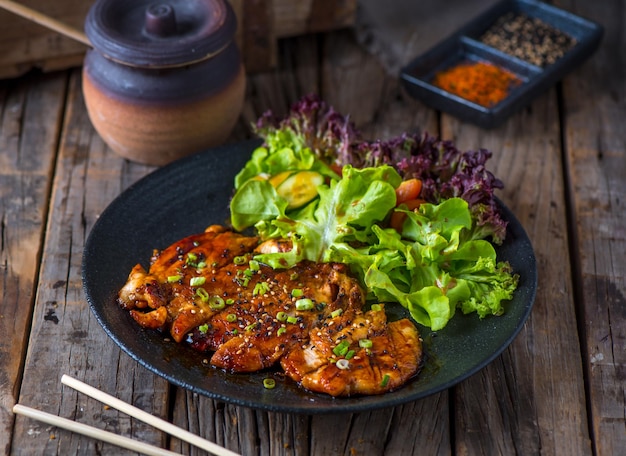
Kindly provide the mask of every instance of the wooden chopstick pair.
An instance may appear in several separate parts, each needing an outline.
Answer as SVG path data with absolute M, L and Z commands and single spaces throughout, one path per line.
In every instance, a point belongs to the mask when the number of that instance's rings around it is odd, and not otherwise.
M 61 379 L 62 383 L 109 406 L 125 413 L 150 425 L 195 446 L 218 456 L 239 456 L 238 454 L 150 414 L 67 375 L 63 375 Z M 162 456 L 179 454 L 170 451 L 106 431 L 51 414 L 18 404 L 13 407 L 13 412 L 61 428 L 128 449 L 148 455 Z

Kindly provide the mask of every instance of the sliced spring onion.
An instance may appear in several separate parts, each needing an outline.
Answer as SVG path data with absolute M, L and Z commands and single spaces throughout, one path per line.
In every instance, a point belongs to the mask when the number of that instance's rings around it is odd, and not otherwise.
M 226 318 L 227 321 L 233 323 L 231 322 L 235 322 L 237 320 L 237 316 L 238 315 L 230 313 L 232 314 L 228 314 Z
M 280 336 L 284 334 L 285 332 L 286 334 L 286 328 L 284 327 L 280 327 L 277 331 L 277 335 Z
M 380 311 L 382 308 L 383 307 L 379 304 L 372 304 L 371 306 L 371 310 L 374 311 Z
M 250 270 L 255 271 L 259 271 L 260 269 L 260 265 L 258 261 L 253 259 L 249 261 L 249 266 Z
M 235 300 L 231 298 L 229 298 L 225 300 L 226 305 L 233 305 L 235 302 Z
M 349 349 L 350 342 L 346 340 L 342 340 L 340 343 L 333 348 L 333 353 L 337 356 L 345 356 Z
M 253 290 L 253 296 L 259 295 L 263 295 L 269 291 L 269 284 L 265 282 L 257 282 Z
M 194 263 L 198 260 L 198 256 L 194 253 L 192 252 L 187 253 L 186 262 L 188 264 Z
M 292 316 L 288 316 L 287 318 L 287 322 L 291 324 L 296 324 L 298 321 L 297 317 Z
M 270 378 L 265 378 L 263 381 L 263 386 L 267 389 L 272 389 L 276 386 L 276 382 L 274 379 Z
M 336 361 L 336 366 L 340 369 L 344 370 L 349 368 L 350 366 L 350 364 L 348 360 L 346 359 L 340 359 Z
M 343 313 L 343 309 L 339 308 L 340 309 L 337 309 L 332 312 L 331 313 L 331 317 L 334 318 L 338 317 L 339 316 Z
M 312 300 L 308 298 L 300 298 L 302 299 L 298 299 L 295 303 L 296 310 L 304 311 L 306 310 L 310 310 L 314 308 L 314 305 Z
M 209 306 L 214 310 L 220 310 L 224 308 L 225 306 L 225 302 L 223 298 L 219 296 L 215 295 L 209 298 Z
M 389 374 L 385 374 L 382 379 L 381 382 L 380 386 L 382 387 L 386 387 L 390 379 L 390 378 Z
M 237 256 L 233 258 L 233 260 L 234 264 L 239 265 L 245 264 L 246 260 L 247 260 L 245 256 Z
M 302 296 L 303 294 L 303 290 L 298 288 L 294 288 L 291 292 L 291 296 L 297 298 Z
M 209 300 L 209 295 L 207 291 L 204 288 L 200 287 L 196 289 L 196 295 L 204 302 L 208 302 Z
M 359 346 L 362 348 L 371 348 L 372 346 L 373 345 L 371 340 L 367 339 L 360 339 L 359 342 Z
M 182 278 L 182 276 L 180 275 L 172 275 L 167 277 L 167 281 L 168 283 L 172 283 L 180 281 Z
M 206 268 L 207 264 L 205 261 L 201 261 L 197 263 L 196 267 L 200 269 Z
M 350 350 L 345 354 L 344 358 L 347 360 L 349 360 L 353 358 L 355 354 L 355 350 Z
M 256 323 L 252 323 L 250 324 L 245 327 L 245 331 L 251 331 L 255 329 L 257 324 Z
M 206 278 L 201 276 L 197 277 L 192 277 L 190 280 L 190 286 L 195 287 L 203 285 L 206 281 Z
M 238 284 L 244 288 L 248 286 L 250 279 L 250 278 L 245 276 L 242 271 L 238 271 L 235 279 Z
M 208 324 L 205 323 L 205 324 L 199 326 L 198 329 L 201 333 L 206 334 L 206 333 L 208 330 Z
M 276 318 L 278 321 L 283 322 L 287 320 L 288 319 L 288 315 L 284 312 L 283 313 L 282 311 L 277 313 Z

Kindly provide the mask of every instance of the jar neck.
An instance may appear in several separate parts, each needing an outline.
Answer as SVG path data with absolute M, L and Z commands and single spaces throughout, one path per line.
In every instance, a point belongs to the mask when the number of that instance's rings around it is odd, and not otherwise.
M 183 103 L 207 97 L 222 90 L 234 80 L 242 69 L 241 58 L 236 43 L 230 43 L 227 47 L 217 54 L 186 64 L 163 68 L 139 66 L 132 66 L 108 58 L 96 50 L 89 50 L 86 54 L 83 71 L 85 76 L 102 92 L 114 97 L 140 103 Z

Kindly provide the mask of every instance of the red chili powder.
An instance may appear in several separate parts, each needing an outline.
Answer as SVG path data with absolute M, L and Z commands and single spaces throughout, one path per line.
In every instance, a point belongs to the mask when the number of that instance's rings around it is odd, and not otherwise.
M 464 62 L 436 74 L 433 81 L 433 85 L 485 107 L 492 107 L 506 98 L 511 90 L 523 82 L 516 75 L 494 64 L 478 61 L 480 62 Z

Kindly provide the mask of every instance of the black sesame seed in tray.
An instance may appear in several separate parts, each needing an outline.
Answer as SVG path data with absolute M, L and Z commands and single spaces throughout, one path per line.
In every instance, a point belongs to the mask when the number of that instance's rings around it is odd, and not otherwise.
M 575 38 L 555 28 L 538 18 L 533 18 L 521 13 L 509 12 L 497 20 L 481 37 L 480 41 L 501 51 L 535 65 L 542 67 L 552 64 L 565 55 L 567 51 L 574 47 L 577 42 Z

